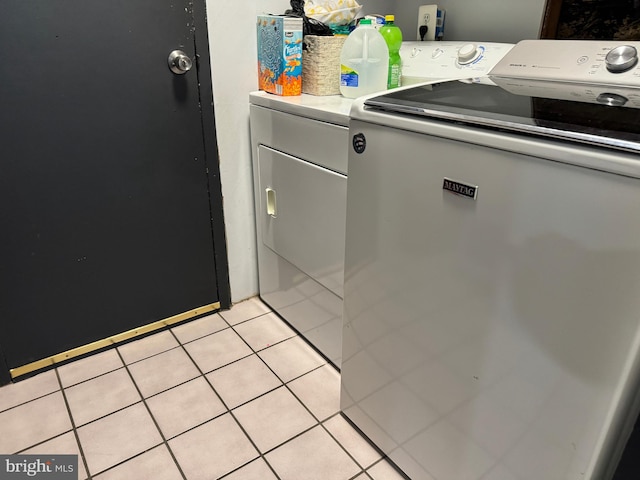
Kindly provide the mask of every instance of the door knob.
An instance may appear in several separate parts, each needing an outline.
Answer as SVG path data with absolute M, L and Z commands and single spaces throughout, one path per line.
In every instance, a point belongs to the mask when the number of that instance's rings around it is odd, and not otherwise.
M 180 75 L 184 74 L 190 70 L 193 65 L 192 61 L 186 53 L 180 50 L 175 50 L 170 53 L 168 60 L 168 64 L 171 71 L 176 74 Z

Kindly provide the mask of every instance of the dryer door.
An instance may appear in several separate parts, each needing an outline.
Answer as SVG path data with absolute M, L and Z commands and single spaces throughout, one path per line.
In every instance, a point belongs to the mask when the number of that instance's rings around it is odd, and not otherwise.
M 346 176 L 321 167 L 261 145 L 258 150 L 260 210 L 257 214 L 261 223 L 262 241 L 266 246 L 340 297 L 343 296 L 345 220 L 346 216 Z

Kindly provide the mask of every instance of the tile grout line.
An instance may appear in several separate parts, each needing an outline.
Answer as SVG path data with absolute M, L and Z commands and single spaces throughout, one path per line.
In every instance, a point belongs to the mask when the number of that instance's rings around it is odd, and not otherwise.
M 362 438 L 366 442 L 381 456 L 379 458 L 366 468 L 363 468 L 363 471 L 368 474 L 368 471 L 375 466 L 383 462 L 390 465 L 393 469 L 402 479 L 412 480 L 403 473 L 387 455 L 368 438 L 358 427 L 353 424 L 351 420 L 340 412 L 338 414 L 342 416 L 342 417 Z M 332 419 L 335 415 L 331 417 Z
M 329 435 L 358 467 L 360 468 L 360 472 L 356 476 L 366 472 L 366 470 L 328 430 L 324 425 L 323 422 L 341 413 L 339 411 L 324 420 L 318 419 L 308 407 L 305 402 L 301 400 L 289 386 L 290 383 L 299 379 L 328 365 L 333 368 L 331 364 L 323 358 L 324 364 L 315 367 L 311 370 L 291 379 L 285 383 L 277 374 L 244 339 L 238 332 L 236 332 L 254 352 L 254 353 L 263 363 L 283 384 L 283 385 L 291 394 L 304 408 L 312 417 L 316 422 L 315 424 L 292 437 L 286 441 L 270 449 L 265 455 L 308 432 L 318 426 L 324 429 Z M 290 337 L 275 344 L 276 345 L 297 337 L 302 338 L 300 334 L 296 332 L 295 337 Z M 272 345 L 259 351 L 265 350 L 274 345 Z M 265 393 L 255 398 L 257 398 L 267 394 Z M 246 404 L 256 399 L 253 399 L 245 403 Z
M 200 373 L 205 379 L 216 395 L 221 401 L 227 411 L 255 448 L 259 456 L 227 473 L 221 479 L 228 476 L 260 458 L 262 458 L 273 473 L 279 480 L 280 478 L 273 468 L 266 459 L 265 456 L 269 453 L 297 438 L 311 430 L 320 424 L 333 439 L 362 470 L 352 478 L 354 478 L 363 473 L 366 475 L 366 470 L 354 459 L 340 442 L 331 435 L 324 426 L 322 420 L 318 420 L 305 403 L 301 401 L 289 387 L 288 384 L 309 374 L 327 365 L 333 366 L 327 361 L 300 375 L 291 379 L 285 383 L 262 358 L 258 353 L 279 344 L 296 337 L 301 337 L 294 329 L 294 335 L 266 347 L 257 351 L 246 341 L 242 335 L 238 333 L 234 327 L 236 325 L 241 325 L 251 320 L 256 319 L 274 312 L 266 312 L 238 323 L 234 325 L 230 325 L 220 314 L 221 319 L 229 326 L 183 343 L 182 343 L 171 329 L 167 329 L 177 341 L 178 345 L 153 355 L 132 362 L 132 364 L 151 358 L 171 350 L 181 347 L 185 352 Z M 267 368 L 280 381 L 280 385 L 240 405 L 237 405 L 234 409 L 238 408 L 283 386 L 299 401 L 316 422 L 310 427 L 263 453 L 260 450 L 242 426 L 233 413 L 233 412 L 222 399 L 204 373 L 185 349 L 184 345 L 225 330 L 229 328 L 236 333 L 249 348 L 252 353 L 227 364 L 212 370 L 210 373 L 247 358 L 255 354 Z M 119 356 L 130 377 L 137 389 L 140 396 L 163 439 L 163 442 L 147 450 L 148 451 L 160 445 L 165 444 L 169 450 L 184 479 L 184 473 L 168 444 L 168 441 L 160 429 L 143 396 L 131 374 L 127 365 L 117 349 L 116 350 Z M 203 425 L 225 414 L 224 413 L 217 416 L 191 428 L 171 438 L 175 438 L 179 436 Z M 145 451 L 138 454 L 106 469 L 101 474 L 127 462 L 145 453 Z M 171 387 L 155 394 L 152 397 L 187 383 L 199 377 L 195 377 L 179 384 Z M 120 368 L 95 376 L 102 376 L 117 370 Z M 325 421 L 339 414 L 338 412 L 324 420 Z M 370 465 L 375 466 L 382 458 Z M 116 411 L 120 411 L 131 406 L 130 405 Z M 92 379 L 88 379 L 75 385 L 91 380 Z M 140 403 L 136 401 L 133 405 Z M 89 424 L 99 419 L 95 419 Z M 100 418 L 105 418 L 107 415 Z
M 241 334 L 237 331 L 235 327 L 275 312 L 265 312 L 232 325 L 221 315 L 218 315 L 227 326 L 219 330 L 204 335 L 184 343 L 179 340 L 171 328 L 167 329 L 179 344 L 163 351 L 135 361 L 132 365 L 181 347 L 221 402 L 227 411 L 170 438 L 175 438 L 229 413 L 233 419 L 257 452 L 258 456 L 226 473 L 221 478 L 226 478 L 250 464 L 262 458 L 277 479 L 280 480 L 280 476 L 266 459 L 266 455 L 307 433 L 320 425 L 361 470 L 347 480 L 353 480 L 362 474 L 369 480 L 371 480 L 367 471 L 385 460 L 385 455 L 375 461 L 367 468 L 363 467 L 331 433 L 325 425 L 325 422 L 339 415 L 339 411 L 322 420 L 316 417 L 306 404 L 293 392 L 289 385 L 293 382 L 328 365 L 335 369 L 336 368 L 326 357 L 321 356 L 324 363 L 285 382 L 280 377 L 266 362 L 258 353 L 297 337 L 303 340 L 310 348 L 314 350 L 304 338 L 284 320 L 276 314 L 279 320 L 293 330 L 293 336 L 281 340 L 258 350 L 254 349 Z M 233 411 L 278 389 L 283 386 L 299 402 L 315 421 L 314 424 L 283 442 L 262 453 L 253 440 L 234 415 Z M 218 393 L 206 375 L 250 357 L 252 355 L 257 356 L 261 362 L 280 382 L 278 386 L 230 409 Z M 223 331 L 230 329 L 248 346 L 252 353 L 234 361 L 214 369 L 206 374 L 199 367 L 186 349 L 185 345 Z M 155 445 L 100 472 L 100 475 L 136 458 L 164 444 L 167 448 L 182 477 L 186 480 L 186 476 L 168 443 L 169 439 L 164 435 L 148 405 L 147 400 L 142 394 L 119 350 L 115 350 L 123 366 L 97 375 L 69 386 L 63 387 L 59 373 L 55 370 L 57 380 L 73 429 L 51 438 L 57 438 L 72 431 L 76 439 L 87 475 L 88 480 L 92 479 L 80 440 L 77 432 L 78 428 L 72 416 L 65 389 L 76 386 L 118 370 L 124 367 L 133 383 L 147 411 L 151 417 L 162 439 L 161 443 Z M 9 408 L 0 413 L 6 412 L 12 409 L 30 402 L 57 393 L 53 391 Z M 198 378 L 194 377 L 150 396 L 151 398 L 178 387 Z M 139 403 L 139 401 L 81 425 L 84 426 L 130 407 Z M 48 439 L 35 445 L 44 443 L 52 439 Z
M 73 434 L 80 452 L 80 457 L 84 465 L 87 480 L 92 480 L 92 475 L 88 467 L 88 464 L 84 453 L 84 449 L 80 441 L 75 421 L 72 414 L 70 405 L 58 371 L 56 367 L 54 370 L 63 398 L 72 427 Z
M 355 464 L 359 467 L 361 471 L 352 478 L 356 477 L 362 473 L 366 473 L 367 468 L 360 464 L 357 460 L 347 449 L 331 432 L 325 424 L 325 422 L 342 414 L 339 410 L 338 412 L 324 420 L 320 422 L 320 425 L 325 431 L 340 447 Z M 372 464 L 373 466 L 377 461 Z
M 321 355 L 324 363 L 304 373 L 285 382 L 279 376 L 266 362 L 258 353 L 274 346 L 285 342 L 294 338 L 300 338 L 314 353 L 318 353 L 300 333 L 298 332 L 275 312 L 268 312 L 275 314 L 279 320 L 293 331 L 294 335 L 268 346 L 263 349 L 256 351 L 234 327 L 234 325 L 230 325 L 233 330 L 254 353 L 271 372 L 281 381 L 283 385 L 289 392 L 304 408 L 316 422 L 315 424 L 290 438 L 284 442 L 274 447 L 260 456 L 265 456 L 269 453 L 277 449 L 319 426 L 330 436 L 355 464 L 361 470 L 353 478 L 361 474 L 366 474 L 366 470 L 328 430 L 324 425 L 322 420 L 319 420 L 308 407 L 292 390 L 289 386 L 290 383 L 326 366 L 335 367 L 325 358 Z M 259 398 L 281 387 L 278 387 L 257 397 Z M 273 469 L 266 459 L 263 459 L 273 471 Z M 249 319 L 244 322 L 237 323 L 242 324 L 253 319 Z M 337 412 L 329 418 L 341 413 Z M 245 404 L 249 403 L 255 399 L 245 402 Z
M 123 368 L 122 366 L 111 370 L 97 374 L 89 378 L 79 381 L 79 382 L 68 385 L 61 387 L 66 389 L 78 386 L 100 377 L 102 377 L 121 369 L 121 368 Z
M 36 447 L 38 447 L 50 441 L 58 438 L 69 433 L 73 433 L 73 428 L 70 429 L 55 435 L 51 437 L 33 444 L 14 452 L 15 455 L 25 454 L 26 451 Z M 52 393 L 56 393 L 58 392 L 54 392 Z
M 362 474 L 368 475 L 366 467 L 363 467 L 339 441 L 335 438 L 324 424 L 325 421 L 337 415 L 341 415 L 339 411 L 323 420 L 318 419 L 308 407 L 305 402 L 301 400 L 289 386 L 290 383 L 326 366 L 336 369 L 329 360 L 321 356 L 323 359 L 324 363 L 304 373 L 285 382 L 271 368 L 258 353 L 274 346 L 296 337 L 304 341 L 307 346 L 316 353 L 315 350 L 303 336 L 298 332 L 276 313 L 277 317 L 294 332 L 295 335 L 276 343 L 258 351 L 252 348 L 241 334 L 237 332 L 233 326 L 230 326 L 240 337 L 254 352 L 271 372 L 282 382 L 284 386 L 312 417 L 317 423 L 294 436 L 281 444 L 274 447 L 264 454 L 265 455 L 301 436 L 316 427 L 319 426 L 330 436 L 355 464 L 361 470 L 349 480 L 353 480 L 358 476 Z M 385 457 L 383 456 L 371 465 L 372 467 Z
M 316 347 L 313 344 L 310 340 L 305 337 L 303 333 L 299 332 L 293 325 L 276 311 L 272 311 L 273 314 L 285 325 L 292 330 L 293 330 L 296 335 L 295 336 L 299 338 L 327 363 L 339 373 L 340 373 L 340 368 L 335 365 L 332 360 L 323 353 Z M 333 320 L 330 320 L 317 327 L 323 326 L 331 322 Z
M 299 338 L 304 341 L 307 346 L 316 353 L 314 349 L 309 344 L 299 333 L 278 315 L 276 314 L 277 318 L 294 332 L 294 335 L 268 346 L 263 349 L 256 351 L 232 325 L 231 327 L 234 331 L 275 376 L 289 392 L 304 408 L 311 416 L 317 422 L 313 425 L 264 453 L 264 456 L 308 432 L 318 426 L 324 429 L 330 436 L 348 456 L 360 470 L 356 476 L 366 472 L 366 469 L 359 464 L 339 441 L 331 435 L 323 424 L 323 421 L 317 418 L 304 402 L 295 394 L 289 386 L 290 383 L 307 375 L 328 365 L 333 368 L 329 361 L 322 357 L 324 363 L 300 375 L 291 379 L 285 383 L 280 377 L 266 362 L 258 353 L 293 338 Z M 277 387 L 267 392 L 266 392 L 255 398 L 244 403 L 244 405 L 273 391 L 281 387 Z M 264 459 L 273 471 L 273 467 Z M 239 324 L 246 323 L 241 321 Z M 234 408 L 242 406 L 240 405 Z M 337 412 L 335 415 L 341 412 Z
M 154 424 L 162 439 L 162 443 L 160 445 L 164 444 L 169 452 L 174 462 L 177 467 L 179 472 L 183 479 L 183 480 L 187 480 L 186 476 L 177 460 L 174 453 L 168 443 L 166 438 L 149 407 L 145 398 L 135 380 L 123 358 L 120 352 L 116 348 L 116 351 L 120 359 L 123 363 L 126 370 L 130 378 L 142 400 L 143 405 L 151 418 Z M 157 445 L 151 448 L 156 448 L 158 445 Z M 145 451 L 152 450 L 149 449 Z M 128 458 L 125 462 L 129 460 Z M 114 468 L 114 466 L 109 468 Z
M 3 410 L 0 410 L 0 414 L 3 414 L 8 412 L 11 410 L 25 405 L 36 400 L 39 400 L 52 394 L 57 392 L 59 390 L 55 390 L 50 392 L 31 398 L 30 399 L 18 404 L 14 405 Z M 0 389 L 14 385 L 19 384 L 19 381 L 18 383 L 10 384 L 0 387 Z
M 260 317 L 268 314 L 275 313 L 272 309 L 265 304 L 258 296 L 257 296 L 251 298 L 258 298 L 258 301 L 263 305 L 270 309 L 265 312 L 259 313 L 255 315 L 240 321 L 232 325 L 224 316 L 220 310 L 217 314 L 231 327 Z M 239 304 L 235 304 L 228 310 L 230 311 L 234 306 Z
M 135 383 L 130 372 L 127 367 L 128 366 L 124 361 L 124 360 L 120 354 L 119 358 L 123 365 L 110 371 L 98 374 L 90 378 L 76 383 L 67 387 L 68 388 L 74 387 L 81 384 L 88 382 L 96 378 L 101 377 L 119 370 L 123 368 L 126 368 L 130 378 L 133 380 L 134 385 L 135 385 L 140 397 L 140 400 L 128 405 L 122 407 L 109 413 L 85 423 L 82 426 L 88 425 L 97 421 L 105 418 L 111 415 L 122 411 L 134 405 L 141 403 L 146 403 L 144 398 L 142 394 Z M 164 390 L 156 393 L 150 396 L 149 398 L 152 398 L 156 396 L 171 390 L 194 380 L 200 377 L 205 377 L 205 380 L 207 380 L 205 374 L 198 368 L 200 375 L 193 378 L 187 380 Z M 184 346 L 176 336 L 176 340 L 178 341 L 178 345 L 149 356 L 135 361 L 129 365 L 132 365 L 167 352 L 181 347 L 182 347 L 184 351 Z M 101 474 L 113 469 L 145 453 L 146 452 L 140 452 L 132 457 L 124 460 L 98 473 Z M 193 430 L 223 415 L 224 413 L 212 418 L 206 421 L 192 427 L 171 438 L 172 439 L 183 434 Z M 229 365 L 256 354 L 256 352 L 251 349 L 252 353 L 246 356 L 234 361 L 229 364 L 222 366 L 207 373 L 210 373 Z M 196 339 L 186 342 L 187 344 L 210 335 L 232 328 L 228 325 L 227 327 L 212 333 L 204 335 Z M 257 397 L 258 398 L 284 385 L 280 379 L 276 376 L 281 383 L 279 386 L 264 393 Z M 155 445 L 149 449 L 147 451 L 157 447 L 169 441 L 162 435 L 165 438 L 163 442 L 157 445 Z M 25 449 L 32 448 L 35 446 L 50 440 L 48 439 L 35 445 L 30 446 Z M 48 394 L 46 394 L 38 398 L 42 398 L 49 395 L 56 393 L 55 391 Z M 222 402 L 226 409 L 226 413 L 230 413 L 229 408 Z M 188 353 L 186 352 L 189 357 L 192 361 L 195 365 L 195 363 Z M 155 424 L 155 417 L 149 412 L 154 420 Z M 58 436 L 65 434 L 70 432 L 64 432 Z M 238 405 L 233 408 L 237 408 L 242 405 Z M 241 468 L 247 464 L 237 467 Z M 256 447 L 257 452 L 261 451 Z M 243 404 L 245 404 L 252 400 L 249 400 Z M 211 384 L 207 381 L 207 384 L 208 382 L 211 388 Z M 215 392 L 218 397 L 219 399 L 219 395 Z M 116 350 L 119 355 L 120 352 Z M 239 323 L 244 323 L 243 321 Z M 159 426 L 156 424 L 157 428 Z M 56 438 L 55 436 L 51 438 Z M 248 435 L 246 436 L 251 438 Z M 227 475 L 229 474 L 225 474 L 225 476 Z M 251 460 L 254 461 L 255 459 Z M 258 318 L 259 317 L 253 317 Z M 315 367 L 318 368 L 320 367 Z M 24 402 L 27 403 L 29 402 Z M 277 445 L 280 446 L 282 445 Z M 175 461 L 175 456 L 174 459 Z M 252 462 L 247 462 L 250 463 Z
M 398 475 L 400 479 L 407 480 L 411 480 L 407 475 L 402 472 L 388 456 L 384 455 L 384 456 L 376 461 L 370 466 L 366 469 L 365 473 L 370 477 L 369 472 L 371 469 L 379 464 L 385 463 L 387 465 Z
M 172 350 L 178 349 L 180 345 L 176 345 L 169 348 L 165 349 L 161 351 L 133 361 L 126 363 L 120 352 L 116 347 L 117 352 L 121 360 L 126 365 L 133 365 L 156 357 Z M 149 337 L 144 337 L 141 339 L 133 339 L 134 341 L 139 340 L 143 340 L 152 336 L 151 334 Z M 169 330 L 164 330 L 159 332 L 153 332 L 156 334 L 163 333 Z
M 227 404 L 204 373 L 200 367 L 191 356 L 184 346 L 179 340 L 173 331 L 169 330 L 180 344 L 186 354 L 195 366 L 215 394 L 221 402 L 231 417 L 255 449 L 259 456 L 229 472 L 220 478 L 223 478 L 254 461 L 258 458 L 262 458 L 262 459 L 278 480 L 282 480 L 275 470 L 267 460 L 264 455 L 251 437 L 241 424 Z M 220 316 L 223 320 L 232 330 L 237 335 L 241 338 L 243 342 L 247 343 L 233 328 L 224 317 Z M 252 355 L 257 355 L 250 345 L 247 344 L 253 353 Z M 247 358 L 251 355 L 248 355 L 242 358 Z
M 108 413 L 102 415 L 78 426 L 75 428 L 82 428 L 104 419 L 116 413 L 119 413 L 126 409 L 139 404 L 142 403 L 142 399 L 118 408 Z

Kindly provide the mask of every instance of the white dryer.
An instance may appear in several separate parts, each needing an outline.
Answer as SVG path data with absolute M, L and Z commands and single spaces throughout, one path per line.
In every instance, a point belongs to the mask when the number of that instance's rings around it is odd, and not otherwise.
M 341 96 L 319 97 L 304 95 L 297 97 L 283 97 L 261 92 L 250 93 L 250 117 L 260 297 L 336 367 L 340 367 L 341 347 L 342 311 L 348 139 L 348 114 L 352 101 Z

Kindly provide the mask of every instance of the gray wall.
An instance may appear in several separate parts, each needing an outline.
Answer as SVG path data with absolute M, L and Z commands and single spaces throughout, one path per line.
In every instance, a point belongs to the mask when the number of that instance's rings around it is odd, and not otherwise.
M 390 14 L 394 14 L 393 10 L 396 6 L 397 3 L 403 3 L 407 0 L 358 0 L 358 3 L 363 6 L 360 14 L 379 14 L 383 15 Z
M 545 4 L 545 0 L 438 0 L 433 2 L 446 11 L 445 30 L 444 40 L 475 41 L 515 43 L 521 40 L 538 38 Z M 396 23 L 403 30 L 404 40 L 416 40 L 417 18 L 418 6 L 432 3 L 424 0 L 395 0 L 393 8 L 396 16 Z

